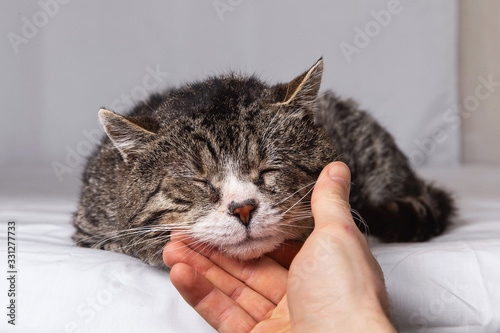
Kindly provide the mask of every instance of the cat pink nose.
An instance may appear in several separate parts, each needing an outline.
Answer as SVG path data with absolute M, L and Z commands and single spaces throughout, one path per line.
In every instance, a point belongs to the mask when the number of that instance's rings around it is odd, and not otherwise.
M 233 204 L 231 208 L 232 208 L 232 214 L 238 216 L 241 222 L 246 226 L 250 223 L 251 215 L 252 212 L 256 209 L 256 205 L 252 199 L 250 202 L 246 202 L 241 205 Z
M 244 225 L 248 225 L 250 221 L 251 213 L 255 208 L 253 205 L 246 205 L 241 207 L 240 207 L 233 210 L 233 214 L 236 215 L 238 215 L 241 221 Z

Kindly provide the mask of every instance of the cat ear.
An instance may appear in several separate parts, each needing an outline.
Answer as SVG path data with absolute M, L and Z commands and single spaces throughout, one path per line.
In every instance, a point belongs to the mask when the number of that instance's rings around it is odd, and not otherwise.
M 295 104 L 297 105 L 306 104 L 313 101 L 317 98 L 321 83 L 323 68 L 323 60 L 321 57 L 309 70 L 298 76 L 289 83 L 280 84 L 273 87 L 273 92 L 278 105 L 291 105 Z
M 99 119 L 103 126 L 106 133 L 121 154 L 126 163 L 129 161 L 141 151 L 151 140 L 155 138 L 156 134 L 147 130 L 139 125 L 131 121 L 126 118 L 111 111 L 102 108 L 99 111 Z

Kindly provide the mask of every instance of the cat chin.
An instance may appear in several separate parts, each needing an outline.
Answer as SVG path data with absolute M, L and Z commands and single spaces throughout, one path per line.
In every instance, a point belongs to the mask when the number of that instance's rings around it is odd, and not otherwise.
M 222 253 L 237 260 L 246 261 L 258 258 L 276 249 L 282 242 L 275 237 L 269 238 L 249 240 L 235 245 L 226 245 L 219 249 Z

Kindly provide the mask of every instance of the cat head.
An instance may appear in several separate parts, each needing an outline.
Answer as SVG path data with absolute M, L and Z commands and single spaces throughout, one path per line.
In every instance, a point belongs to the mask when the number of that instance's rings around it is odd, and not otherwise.
M 159 232 L 182 229 L 198 241 L 217 248 L 226 254 L 242 260 L 254 258 L 272 250 L 287 239 L 303 239 L 311 232 L 313 223 L 310 207 L 310 195 L 317 177 L 324 166 L 336 158 L 336 152 L 324 130 L 314 124 L 315 101 L 320 87 L 323 64 L 321 58 L 314 66 L 288 83 L 269 86 L 254 77 L 228 75 L 216 77 L 167 92 L 162 102 L 151 110 L 147 108 L 128 117 L 124 117 L 102 108 L 98 115 L 110 140 L 110 148 L 120 160 L 117 170 L 116 217 L 120 228 L 147 227 Z M 149 246 L 145 240 L 143 246 Z

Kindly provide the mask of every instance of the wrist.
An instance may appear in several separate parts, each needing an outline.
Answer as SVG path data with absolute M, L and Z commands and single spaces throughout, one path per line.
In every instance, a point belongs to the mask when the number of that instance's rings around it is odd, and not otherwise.
M 299 322 L 292 322 L 292 332 L 304 332 L 329 333 L 342 332 L 363 333 L 367 332 L 376 333 L 388 333 L 397 332 L 389 319 L 382 309 L 378 310 L 362 311 L 351 312 L 355 315 L 347 316 L 341 313 L 332 314 L 328 317 L 319 317 L 314 315 L 309 317 L 302 317 Z

